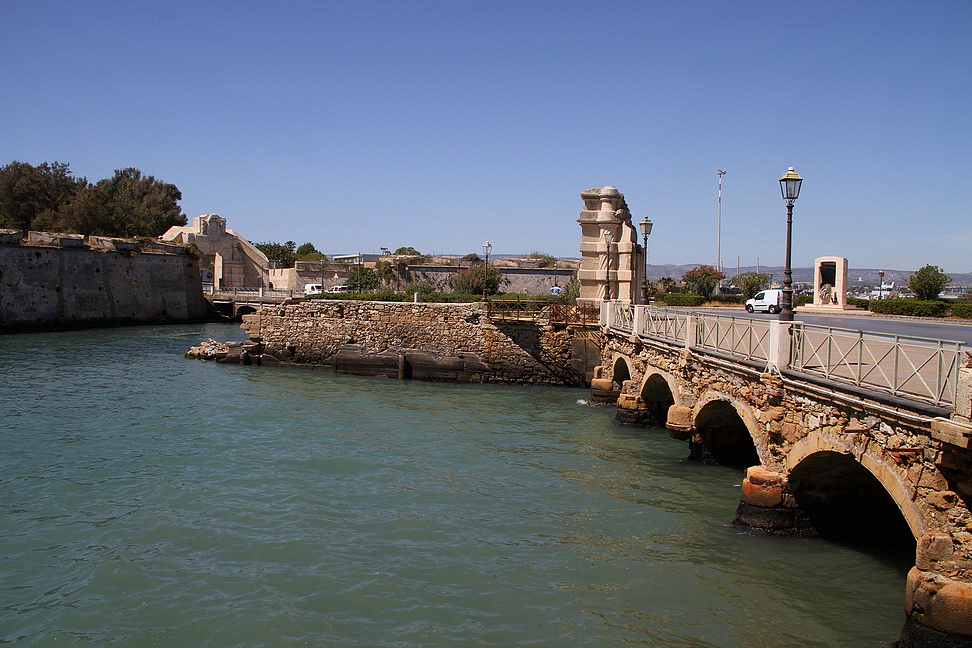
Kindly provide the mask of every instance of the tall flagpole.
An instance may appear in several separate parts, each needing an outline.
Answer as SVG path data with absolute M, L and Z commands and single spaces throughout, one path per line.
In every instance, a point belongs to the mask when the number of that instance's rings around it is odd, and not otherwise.
M 719 183 L 718 188 L 718 214 L 717 237 L 717 260 L 716 269 L 721 272 L 722 271 L 721 256 L 721 218 L 722 196 L 722 176 L 726 174 L 726 171 L 722 170 L 718 170 Z

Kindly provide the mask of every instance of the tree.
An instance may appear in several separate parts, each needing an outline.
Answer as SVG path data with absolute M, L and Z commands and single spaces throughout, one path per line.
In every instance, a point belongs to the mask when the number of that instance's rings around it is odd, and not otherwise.
M 688 291 L 705 297 L 710 296 L 720 281 L 725 278 L 725 274 L 710 266 L 705 265 L 698 266 L 687 272 L 682 276 L 682 280 L 685 284 Z
M 14 161 L 0 169 L 0 227 L 27 231 L 31 229 L 48 229 L 57 222 L 59 209 L 71 202 L 87 185 L 86 178 L 76 179 L 71 173 L 68 164 L 56 162 L 49 164 L 45 162 L 36 167 L 24 162 Z
M 662 277 L 658 280 L 657 285 L 659 292 L 668 293 L 672 291 L 677 282 L 671 276 L 665 276 L 667 277 Z
M 471 268 L 460 268 L 457 274 L 449 278 L 449 286 L 457 293 L 483 295 L 484 265 Z M 486 294 L 494 294 L 498 292 L 502 277 L 499 269 L 491 265 L 485 268 Z
M 283 268 L 289 268 L 294 266 L 297 259 L 296 251 L 296 243 L 293 241 L 288 241 L 283 244 L 272 242 L 258 243 L 254 245 L 267 256 L 268 260 L 274 261 L 278 261 Z
M 102 204 L 106 212 L 107 220 L 95 219 L 94 231 L 84 231 L 77 226 L 85 220 L 83 210 L 76 210 L 75 214 L 81 218 L 65 224 L 78 233 L 128 237 L 145 236 L 156 237 L 162 235 L 172 226 L 184 226 L 189 221 L 177 203 L 183 196 L 175 185 L 156 180 L 153 175 L 145 176 L 136 167 L 116 170 L 112 178 L 102 180 L 85 191 L 101 192 L 103 196 L 96 197 L 95 203 Z
M 944 289 L 951 281 L 950 277 L 944 274 L 938 266 L 926 265 L 911 276 L 908 285 L 909 289 L 915 294 L 918 299 L 925 300 L 935 300 Z
M 413 247 L 400 247 L 395 250 L 394 255 L 401 255 L 424 256 Z
M 752 272 L 748 272 L 735 276 L 731 281 L 741 289 L 743 294 L 747 299 L 754 297 L 757 292 L 768 287 L 771 275 L 763 273 Z
M 378 273 L 373 269 L 363 266 L 355 266 L 349 274 L 348 284 L 351 290 L 359 293 L 373 291 L 378 288 L 380 282 Z
M 0 169 L 0 226 L 22 229 L 45 229 L 73 233 L 123 237 L 158 236 L 174 225 L 183 226 L 189 221 L 177 203 L 183 196 L 176 186 L 156 180 L 153 176 L 145 176 L 136 168 L 116 170 L 114 176 L 90 186 L 85 178 L 77 179 L 70 173 L 69 165 L 56 162 L 52 164 L 44 163 L 37 167 L 16 161 Z
M 308 242 L 297 247 L 296 252 L 296 261 L 327 261 L 327 256 L 324 254 L 318 251 L 312 243 Z

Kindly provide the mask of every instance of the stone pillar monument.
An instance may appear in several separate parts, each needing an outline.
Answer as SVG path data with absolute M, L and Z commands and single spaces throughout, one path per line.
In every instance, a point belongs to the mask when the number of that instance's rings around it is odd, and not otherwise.
M 578 273 L 580 288 L 579 302 L 595 302 L 614 299 L 627 303 L 638 303 L 641 293 L 640 286 L 642 281 L 644 252 L 637 242 L 637 232 L 631 221 L 631 216 L 623 195 L 614 186 L 607 186 L 600 189 L 595 188 L 580 193 L 585 206 L 578 220 L 582 230 L 582 237 L 580 246 L 581 264 Z
M 846 291 L 847 293 L 848 263 L 846 257 L 830 257 L 820 257 L 815 260 L 814 279 L 814 298 L 811 310 L 848 310 Z M 811 309 L 801 308 L 805 311 Z

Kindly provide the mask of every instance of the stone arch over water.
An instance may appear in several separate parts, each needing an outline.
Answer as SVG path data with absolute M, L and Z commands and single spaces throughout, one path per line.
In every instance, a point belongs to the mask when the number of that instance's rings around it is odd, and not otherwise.
M 759 446 L 762 445 L 754 417 L 747 407 L 741 405 L 727 396 L 712 392 L 705 394 L 693 410 L 693 433 L 690 439 L 690 458 L 707 462 L 743 467 L 763 464 Z
M 792 447 L 786 458 L 786 466 L 791 489 L 800 490 L 802 498 L 814 506 L 826 504 L 826 493 L 834 487 L 822 482 L 846 478 L 850 484 L 847 499 L 857 499 L 857 509 L 863 508 L 865 500 L 885 500 L 879 505 L 886 511 L 890 510 L 886 504 L 891 502 L 914 539 L 918 538 L 928 531 L 928 526 L 912 495 L 912 488 L 885 457 L 875 455 L 869 451 L 858 453 L 834 439 L 830 439 L 818 433 L 813 433 Z M 860 514 L 868 515 L 864 509 Z M 882 493 L 875 492 L 878 487 Z
M 669 407 L 681 403 L 675 380 L 669 375 L 659 371 L 653 371 L 646 374 L 643 378 L 639 394 L 647 409 L 660 426 L 666 424 Z
M 237 319 L 241 319 L 243 315 L 253 314 L 257 312 L 257 309 L 251 306 L 246 305 L 238 307 L 236 310 L 235 317 Z
M 911 528 L 899 504 L 877 477 L 851 455 L 828 450 L 813 453 L 800 461 L 789 475 L 788 490 L 798 507 L 806 512 L 812 525 L 822 538 L 860 543 L 913 552 L 916 539 L 922 532 Z
M 612 371 L 611 378 L 617 389 L 621 389 L 626 381 L 631 379 L 632 375 L 631 368 L 629 365 L 629 359 L 624 354 L 615 354 L 612 364 Z

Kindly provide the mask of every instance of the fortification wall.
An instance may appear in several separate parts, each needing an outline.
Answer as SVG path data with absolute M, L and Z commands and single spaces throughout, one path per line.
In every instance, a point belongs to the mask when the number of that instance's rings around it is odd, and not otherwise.
M 264 309 L 253 315 L 244 316 L 244 325 L 252 340 L 246 352 L 262 364 L 268 361 L 317 365 L 344 372 L 405 378 L 467 382 L 494 382 L 581 386 L 585 384 L 584 371 L 571 366 L 573 331 L 569 328 L 531 323 L 494 323 L 486 319 L 483 304 L 440 304 L 314 300 Z
M 8 332 L 41 328 L 61 328 L 141 322 L 204 319 L 207 314 L 207 306 L 201 290 L 199 261 L 180 248 L 139 251 L 135 241 L 119 241 L 117 247 L 112 241 L 53 236 L 49 245 L 22 244 L 18 241 L 0 245 L 0 331 Z

